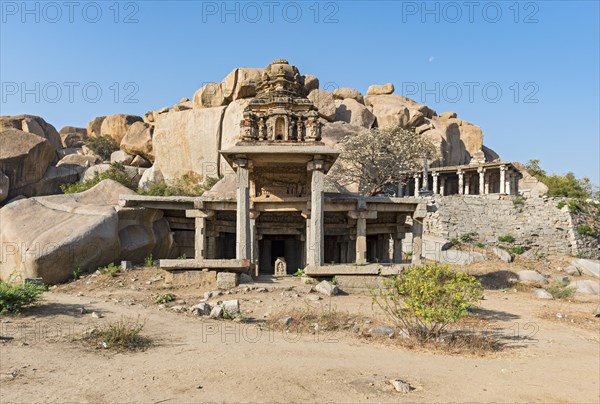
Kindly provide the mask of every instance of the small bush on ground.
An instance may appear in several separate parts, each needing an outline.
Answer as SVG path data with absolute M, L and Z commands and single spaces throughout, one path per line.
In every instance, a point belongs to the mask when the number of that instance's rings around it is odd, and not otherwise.
M 155 303 L 158 304 L 163 304 L 171 302 L 175 300 L 176 298 L 176 296 L 172 293 L 167 293 L 165 294 L 160 295 L 155 299 Z
M 515 239 L 512 235 L 508 234 L 506 234 L 498 237 L 498 241 L 506 243 L 512 243 L 516 240 Z
M 46 290 L 45 286 L 32 283 L 11 284 L 0 280 L 0 313 L 19 313 L 24 308 L 35 304 L 42 299 L 42 293 Z
M 384 280 L 381 288 L 372 292 L 373 300 L 396 325 L 406 330 L 410 336 L 415 337 L 420 341 L 428 341 L 439 336 L 446 327 L 467 315 L 474 305 L 479 302 L 483 289 L 480 283 L 473 277 L 465 273 L 452 271 L 446 266 L 434 264 L 421 267 L 413 267 L 405 269 L 401 274 L 394 278 Z
M 120 146 L 115 140 L 108 136 L 100 136 L 96 137 L 89 137 L 84 141 L 84 145 L 88 147 L 92 152 L 101 158 L 105 161 L 110 159 L 112 153 L 119 150 Z
M 109 179 L 113 180 L 133 190 L 137 190 L 137 183 L 133 179 L 128 176 L 122 163 L 111 163 L 110 167 L 108 170 L 101 173 L 96 172 L 93 178 L 80 182 L 76 182 L 69 184 L 62 184 L 60 187 L 63 193 L 68 194 L 83 192 L 93 187 L 102 181 L 102 180 Z
M 477 234 L 478 233 L 471 232 L 469 233 L 468 233 L 461 235 L 460 239 L 464 242 L 472 242 L 476 240 Z
M 121 270 L 120 266 L 117 266 L 113 263 L 111 263 L 105 267 L 99 268 L 99 272 L 103 274 L 107 274 L 112 277 L 115 277 Z
M 568 282 L 556 282 L 548 286 L 544 289 L 549 292 L 554 298 L 559 299 L 567 299 L 572 298 L 576 290 L 576 288 L 569 286 Z
M 149 254 L 149 255 L 145 257 L 144 264 L 145 267 L 154 267 L 154 262 L 152 254 Z
M 577 230 L 578 234 L 583 235 L 587 235 L 592 236 L 594 233 L 594 231 L 592 227 L 586 224 L 582 225 L 577 226 Z
M 524 206 L 525 202 L 525 197 L 521 196 L 516 196 L 512 198 L 513 205 L 516 207 L 519 207 Z
M 135 320 L 128 318 L 121 317 L 118 321 L 106 322 L 102 327 L 92 329 L 86 336 L 85 339 L 104 349 L 137 349 L 146 347 L 150 342 L 150 340 L 139 335 L 146 324 L 140 321 L 139 317 Z
M 524 248 L 520 246 L 517 246 L 510 249 L 510 252 L 514 254 L 519 255 L 523 254 L 525 252 Z

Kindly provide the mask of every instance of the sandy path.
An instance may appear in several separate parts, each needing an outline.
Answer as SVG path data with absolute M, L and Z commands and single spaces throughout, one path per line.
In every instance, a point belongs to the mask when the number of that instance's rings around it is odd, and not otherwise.
M 298 336 L 258 330 L 255 325 L 209 320 L 134 306 L 57 293 L 48 293 L 45 305 L 35 310 L 33 315 L 19 318 L 11 318 L 2 323 L 2 335 L 13 335 L 15 339 L 0 345 L 0 402 L 142 402 L 146 403 L 245 402 L 492 402 L 600 403 L 600 346 L 597 331 L 539 319 L 535 316 L 549 304 L 515 295 L 508 299 L 501 292 L 489 292 L 482 305 L 507 334 L 513 333 L 518 323 L 522 334 L 534 337 L 515 344 L 521 346 L 487 358 L 453 356 L 411 351 L 397 347 L 342 335 Z M 91 350 L 64 338 L 54 342 L 59 327 L 63 335 L 69 333 L 80 334 L 87 325 L 105 321 L 75 314 L 82 304 L 111 318 L 140 315 L 147 320 L 145 333 L 158 340 L 158 345 L 143 352 L 118 354 Z M 418 388 L 407 395 L 396 393 L 387 381 L 392 378 L 402 378 Z M 343 306 L 369 297 L 363 296 L 343 296 L 334 298 Z M 523 331 L 523 326 L 533 321 L 537 327 L 530 325 Z M 16 370 L 16 378 L 7 374 Z

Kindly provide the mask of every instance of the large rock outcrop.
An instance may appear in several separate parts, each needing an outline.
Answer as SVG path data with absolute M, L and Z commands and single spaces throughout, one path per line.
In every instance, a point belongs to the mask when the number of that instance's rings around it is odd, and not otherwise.
M 97 137 L 101 135 L 101 129 L 103 121 L 106 119 L 106 116 L 100 116 L 92 119 L 87 125 L 87 135 L 91 137 Z
M 143 122 L 143 118 L 139 116 L 123 114 L 115 114 L 106 117 L 102 122 L 101 126 L 100 135 L 110 137 L 120 144 L 120 143 L 127 133 L 130 127 L 136 122 Z
M 124 151 L 132 155 L 139 155 L 150 161 L 154 162 L 155 158 L 153 151 L 153 144 L 154 126 L 144 122 L 136 122 L 130 126 L 125 137 L 121 140 L 120 148 Z
M 60 135 L 59 134 L 54 126 L 48 123 L 42 118 L 38 116 L 28 115 L 20 115 L 16 116 L 0 116 L 0 131 L 8 129 L 16 129 L 37 135 L 44 138 L 53 146 L 55 150 L 59 150 L 63 147 Z
M 78 148 L 82 147 L 84 142 L 87 137 L 87 129 L 70 126 L 65 126 L 60 130 L 59 134 L 61 138 L 62 145 L 66 148 Z
M 31 133 L 16 129 L 8 129 L 0 132 L 0 170 L 9 178 L 10 188 L 8 196 L 12 197 L 23 193 L 24 188 L 41 180 L 48 168 L 56 159 L 56 153 L 54 148 L 48 140 L 40 136 Z
M 173 250 L 173 239 L 161 211 L 135 208 L 123 208 L 118 206 L 119 195 L 134 192 L 111 180 L 105 180 L 90 190 L 77 194 L 47 196 L 24 199 L 11 203 L 0 209 L 2 256 L 0 263 L 0 279 L 5 280 L 16 280 L 28 277 L 41 277 L 45 283 L 56 283 L 68 280 L 77 266 L 89 271 L 122 259 L 141 261 L 151 252 L 155 258 L 170 257 Z
M 221 123 L 226 107 L 194 109 L 160 114 L 156 122 L 153 139 L 153 150 L 155 157 L 155 169 L 159 170 L 166 181 L 179 178 L 185 175 L 194 174 L 201 177 L 218 176 L 218 151 L 220 147 Z

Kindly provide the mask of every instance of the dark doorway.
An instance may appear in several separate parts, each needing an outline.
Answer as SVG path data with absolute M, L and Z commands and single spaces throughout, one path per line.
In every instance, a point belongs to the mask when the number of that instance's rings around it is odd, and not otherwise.
M 270 262 L 273 263 L 275 262 L 277 258 L 281 257 L 285 257 L 285 241 L 282 239 L 279 240 L 277 239 L 273 240 L 272 239 L 271 250 L 271 257 Z
M 285 259 L 287 266 L 287 273 L 291 275 L 297 271 L 302 266 L 304 252 L 303 243 L 299 235 L 264 235 L 259 242 L 259 272 L 262 274 L 274 274 L 274 264 L 277 258 L 282 257 Z

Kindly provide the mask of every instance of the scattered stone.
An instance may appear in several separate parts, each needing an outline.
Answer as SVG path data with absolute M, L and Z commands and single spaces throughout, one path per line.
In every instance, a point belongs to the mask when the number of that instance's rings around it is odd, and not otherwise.
M 588 295 L 596 295 L 596 296 L 600 294 L 600 281 L 590 280 L 578 280 L 571 283 L 576 289 L 577 292 Z
M 599 304 L 596 309 L 595 317 L 600 317 L 600 304 Z
M 288 326 L 292 321 L 292 317 L 285 317 L 281 319 L 280 318 L 279 322 L 281 325 Z
M 509 252 L 503 249 L 496 247 L 493 248 L 493 253 L 504 262 L 508 263 L 512 262 L 513 258 Z
M 383 335 L 389 337 L 393 336 L 394 333 L 394 329 L 390 326 L 384 325 L 382 326 L 381 326 L 369 329 L 368 333 L 372 335 Z
M 321 300 L 321 297 L 317 295 L 310 294 L 306 296 L 305 299 L 311 301 L 317 301 Z
M 575 264 L 583 273 L 600 278 L 600 261 L 598 260 L 583 259 L 578 259 Z
M 193 314 L 200 316 L 205 315 L 209 315 L 211 312 L 212 308 L 211 308 L 210 304 L 206 303 L 203 302 L 198 304 L 191 307 L 190 310 Z
M 224 311 L 224 315 L 227 314 L 227 316 L 232 317 L 238 316 L 240 313 L 240 307 L 239 300 L 229 300 L 223 302 L 222 305 Z
M 394 380 L 390 380 L 390 382 L 398 393 L 399 392 L 406 394 L 410 392 L 411 388 L 410 384 L 409 384 L 398 379 L 392 379 Z
M 185 310 L 184 306 L 178 305 L 174 306 L 173 305 L 170 309 L 171 311 L 179 313 L 184 312 Z
M 301 283 L 306 284 L 312 285 L 317 283 L 316 279 L 313 278 L 308 276 L 301 276 Z
M 329 296 L 333 296 L 338 294 L 339 290 L 337 286 L 327 281 L 323 281 L 314 287 L 315 291 L 324 295 Z
M 300 286 L 295 286 L 294 288 L 298 293 L 307 294 L 311 293 L 313 291 L 313 287 L 309 285 L 298 285 Z
M 568 276 L 559 276 L 555 278 L 557 282 L 565 283 L 569 283 L 570 279 Z
M 217 288 L 223 290 L 235 288 L 238 284 L 238 278 L 236 273 L 222 272 L 217 273 Z
M 134 268 L 131 261 L 121 261 L 121 269 L 124 271 L 128 271 Z
M 215 305 L 217 306 L 213 307 L 210 313 L 210 317 L 213 318 L 218 318 L 222 317 L 223 311 L 223 307 L 220 305 Z
M 265 288 L 260 287 L 262 288 L 258 288 L 257 287 L 256 292 L 261 293 L 265 293 L 269 291 Z
M 580 270 L 580 269 L 573 265 L 571 265 L 564 269 L 564 272 L 572 276 L 579 276 L 583 273 Z
M 100 318 L 104 317 L 100 314 L 94 311 L 94 312 L 91 313 L 91 317 L 96 318 Z
M 519 283 L 530 284 L 536 284 L 543 285 L 548 283 L 547 279 L 539 273 L 533 270 L 524 270 L 517 272 L 517 274 Z
M 535 295 L 538 299 L 553 299 L 553 298 L 552 294 L 545 290 L 541 288 L 535 288 L 533 291 Z

